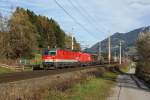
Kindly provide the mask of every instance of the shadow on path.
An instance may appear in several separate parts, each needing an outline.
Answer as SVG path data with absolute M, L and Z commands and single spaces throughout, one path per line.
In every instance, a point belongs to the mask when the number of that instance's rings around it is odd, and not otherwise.
M 121 71 L 118 67 L 115 67 L 108 70 L 118 75 L 117 80 L 115 77 L 111 77 L 107 76 L 103 77 L 102 78 L 106 80 L 110 80 L 115 82 L 119 84 L 117 84 L 119 88 L 120 87 L 131 88 L 133 89 L 140 90 L 141 91 L 150 92 L 150 90 L 147 88 L 143 88 L 143 86 L 140 86 L 142 85 L 138 82 L 142 82 L 135 76 L 134 75 L 134 74 L 125 73 Z

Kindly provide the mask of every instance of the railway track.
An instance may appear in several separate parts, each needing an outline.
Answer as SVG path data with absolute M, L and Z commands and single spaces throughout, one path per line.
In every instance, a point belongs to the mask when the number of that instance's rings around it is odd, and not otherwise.
M 96 66 L 82 67 L 69 68 L 65 69 L 46 70 L 33 71 L 25 72 L 17 72 L 13 73 L 1 74 L 0 77 L 0 83 L 5 83 L 17 81 L 29 79 L 36 78 L 44 76 L 53 75 L 64 73 L 71 72 L 75 71 L 82 70 L 89 68 L 106 67 L 104 66 L 106 65 L 100 65 Z

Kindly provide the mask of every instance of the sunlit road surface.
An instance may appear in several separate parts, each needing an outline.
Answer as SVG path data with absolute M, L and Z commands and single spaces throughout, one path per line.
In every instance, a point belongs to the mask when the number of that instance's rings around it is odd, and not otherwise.
M 113 95 L 107 99 L 110 100 L 150 100 L 150 90 L 140 81 L 133 75 L 122 75 L 118 76 L 118 78 L 117 82 L 118 82 L 115 88 L 114 89 L 114 95 Z M 129 74 L 134 74 L 135 70 L 133 67 L 131 70 L 130 68 Z

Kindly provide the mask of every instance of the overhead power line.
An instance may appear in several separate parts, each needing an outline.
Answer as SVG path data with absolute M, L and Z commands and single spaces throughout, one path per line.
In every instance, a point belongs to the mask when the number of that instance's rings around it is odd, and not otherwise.
M 94 20 L 92 21 L 98 24 L 100 23 L 98 23 L 97 23 L 98 21 L 90 14 L 89 14 L 87 10 L 84 10 L 86 9 L 82 6 L 81 5 L 78 1 L 79 0 L 74 0 L 74 3 L 75 1 L 78 6 L 79 4 L 80 10 L 81 8 L 83 12 L 92 20 Z M 100 24 L 101 28 L 103 28 L 103 30 L 107 31 L 105 32 L 103 33 L 107 33 L 108 30 L 104 27 L 104 24 L 103 26 Z M 103 31 L 102 30 L 102 32 L 103 32 Z
M 79 22 L 66 10 L 60 3 L 59 4 L 57 0 L 54 0 L 57 5 L 69 16 L 72 20 L 86 31 L 89 35 L 94 36 L 92 37 L 99 39 L 95 36 L 91 35 L 92 32 L 91 32 Z
M 91 25 L 96 27 L 93 28 L 95 28 L 97 32 L 101 32 L 106 33 L 102 31 L 97 28 L 95 22 L 94 24 L 92 20 L 90 20 L 91 18 L 86 15 L 88 14 L 83 13 L 81 9 L 80 11 L 80 8 L 77 7 L 72 1 L 73 0 L 68 0 L 69 2 L 78 13 L 80 13 L 80 15 L 84 17 L 87 21 L 89 24 L 89 25 L 93 24 Z

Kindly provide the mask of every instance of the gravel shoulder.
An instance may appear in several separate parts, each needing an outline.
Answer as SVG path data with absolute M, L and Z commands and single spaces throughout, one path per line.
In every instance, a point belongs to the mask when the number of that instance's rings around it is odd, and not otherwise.
M 108 100 L 150 100 L 150 91 L 138 78 L 134 76 L 135 68 L 134 70 L 133 68 L 129 70 L 128 74 L 123 75 L 119 75 L 118 77 L 116 86 L 113 88 L 114 92 L 115 93 L 111 96 L 113 97 L 109 97 Z
M 77 71 L 88 69 L 101 67 L 105 67 L 101 65 L 97 66 L 95 66 L 81 67 L 70 68 L 62 69 L 48 70 L 31 71 L 27 72 L 18 72 L 8 73 L 0 74 L 0 84 L 2 83 L 6 83 L 18 81 L 30 79 L 44 77 L 44 76 L 55 75 L 65 73 Z

